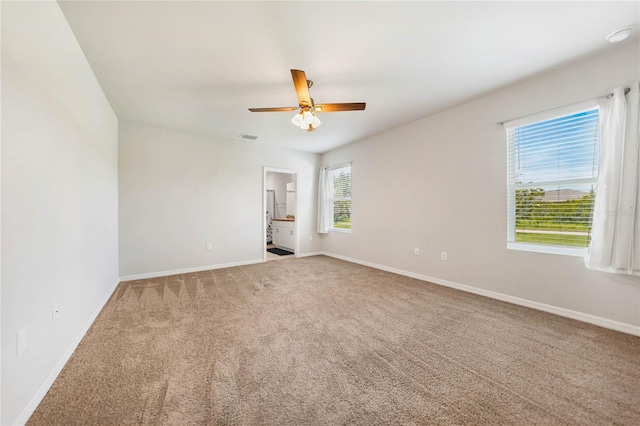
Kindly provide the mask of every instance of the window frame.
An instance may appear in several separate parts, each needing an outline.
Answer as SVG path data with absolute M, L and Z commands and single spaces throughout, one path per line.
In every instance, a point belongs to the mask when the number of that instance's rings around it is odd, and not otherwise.
M 510 134 L 515 128 L 551 120 L 593 110 L 600 110 L 596 99 L 591 100 L 554 109 L 512 120 L 503 124 L 507 141 L 507 241 L 506 248 L 511 250 L 584 257 L 587 253 L 588 247 L 579 247 L 523 242 L 516 241 L 516 212 L 515 203 L 516 191 L 522 189 L 531 189 L 543 187 L 571 185 L 590 185 L 597 186 L 598 176 L 588 178 L 551 180 L 542 182 L 530 183 L 515 183 L 515 157 L 512 153 L 515 140 Z M 600 124 L 598 115 L 598 121 L 596 132 L 599 132 Z
M 334 226 L 336 222 L 335 218 L 334 201 L 348 201 L 352 202 L 352 194 L 348 197 L 341 197 L 335 198 L 333 191 L 334 188 L 333 183 L 333 173 L 337 170 L 348 168 L 349 170 L 350 182 L 352 179 L 352 162 L 348 162 L 336 165 L 327 168 L 327 179 L 330 179 L 330 184 L 331 190 L 328 199 L 330 203 L 331 207 L 331 212 L 332 216 L 331 225 L 327 231 L 332 231 L 344 233 L 352 233 L 352 227 L 346 228 L 337 228 Z M 349 216 L 351 220 L 352 214 L 352 206 L 350 204 L 349 212 Z

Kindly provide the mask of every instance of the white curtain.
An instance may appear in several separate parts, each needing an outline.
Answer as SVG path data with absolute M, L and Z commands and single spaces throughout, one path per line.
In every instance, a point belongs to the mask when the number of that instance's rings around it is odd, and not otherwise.
M 319 173 L 318 192 L 318 205 L 317 228 L 317 232 L 321 234 L 327 234 L 332 224 L 333 216 L 332 208 L 330 198 L 331 191 L 330 184 L 328 177 L 328 168 L 321 168 Z
M 607 272 L 640 276 L 640 181 L 639 100 L 639 83 L 635 82 L 631 87 L 627 96 L 624 95 L 624 88 L 616 88 L 611 97 L 604 99 L 600 102 L 600 163 L 598 183 L 595 200 L 591 241 L 585 261 L 587 268 Z

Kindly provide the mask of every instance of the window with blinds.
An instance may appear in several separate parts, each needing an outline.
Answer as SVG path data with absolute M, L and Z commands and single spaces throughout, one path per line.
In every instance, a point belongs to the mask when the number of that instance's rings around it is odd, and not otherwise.
M 508 223 L 507 236 L 508 248 L 563 253 L 581 254 L 589 243 L 594 202 L 598 173 L 599 146 L 598 125 L 599 108 L 592 106 L 586 109 L 576 109 L 572 112 L 549 118 L 534 116 L 505 124 L 508 150 L 508 194 L 507 207 Z M 582 249 L 562 251 L 545 249 L 548 247 Z
M 328 170 L 328 179 L 330 187 L 329 193 L 333 214 L 332 229 L 337 230 L 351 230 L 351 164 L 340 166 Z

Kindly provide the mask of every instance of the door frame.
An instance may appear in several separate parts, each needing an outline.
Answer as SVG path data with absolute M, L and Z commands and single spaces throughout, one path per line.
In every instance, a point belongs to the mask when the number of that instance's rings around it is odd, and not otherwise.
M 289 174 L 293 175 L 293 180 L 296 193 L 294 213 L 295 218 L 294 225 L 294 257 L 298 257 L 299 251 L 298 224 L 299 219 L 298 212 L 298 171 L 296 170 L 278 168 L 268 167 L 264 166 L 263 171 L 262 198 L 262 212 L 261 216 L 262 224 L 262 239 L 263 261 L 267 262 L 266 239 L 266 189 L 267 173 L 276 173 Z

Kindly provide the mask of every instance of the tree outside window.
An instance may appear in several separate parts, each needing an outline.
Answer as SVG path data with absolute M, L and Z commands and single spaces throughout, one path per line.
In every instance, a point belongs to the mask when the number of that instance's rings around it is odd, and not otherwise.
M 351 230 L 351 165 L 334 169 L 329 171 L 329 177 L 332 188 L 331 192 L 333 211 L 333 229 L 346 230 Z

